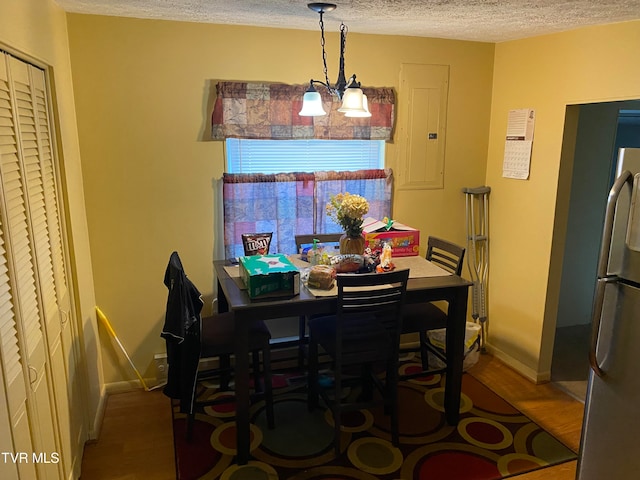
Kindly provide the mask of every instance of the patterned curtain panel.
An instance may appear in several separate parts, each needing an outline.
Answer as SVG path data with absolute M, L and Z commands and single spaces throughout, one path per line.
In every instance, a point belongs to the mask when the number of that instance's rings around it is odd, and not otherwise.
M 330 196 L 336 193 L 345 192 L 362 195 L 369 201 L 370 210 L 368 215 L 379 219 L 391 215 L 392 170 L 362 170 L 354 172 L 330 172 L 275 174 L 223 174 L 224 237 L 225 257 L 232 258 L 244 255 L 244 251 L 241 234 L 246 233 L 256 233 L 273 232 L 270 253 L 295 253 L 295 235 L 300 234 L 341 232 L 340 226 L 327 219 L 326 206 Z
M 343 229 L 326 215 L 326 205 L 329 201 L 331 195 L 347 192 L 351 194 L 357 194 L 368 200 L 370 210 L 366 216 L 382 220 L 385 216 L 391 218 L 391 201 L 393 178 L 391 169 L 382 170 L 363 170 L 352 172 L 315 172 L 316 190 L 316 220 L 314 233 L 341 233 Z
M 246 233 L 256 233 L 273 232 L 270 253 L 295 253 L 294 235 L 298 232 L 313 232 L 314 192 L 314 175 L 310 173 L 293 173 L 289 174 L 223 174 L 224 236 L 225 258 L 233 258 L 245 255 L 241 234 Z
M 369 109 L 373 115 L 368 118 L 350 118 L 337 111 L 341 104 L 335 97 L 330 96 L 324 87 L 317 88 L 323 97 L 324 107 L 328 114 L 321 117 L 305 117 L 298 114 L 302 106 L 302 98 L 308 85 L 292 85 L 271 83 L 233 82 L 218 82 L 217 87 L 217 95 L 212 117 L 212 138 L 217 141 L 227 138 L 276 139 L 363 139 L 392 141 L 395 116 L 395 94 L 392 88 L 363 88 L 363 92 L 367 95 Z

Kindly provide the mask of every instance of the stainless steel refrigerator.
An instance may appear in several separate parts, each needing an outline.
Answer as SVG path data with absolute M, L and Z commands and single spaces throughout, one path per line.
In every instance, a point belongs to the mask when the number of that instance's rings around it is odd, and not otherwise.
M 620 149 L 616 171 L 616 179 L 609 194 L 598 269 L 598 276 L 593 311 L 593 329 L 589 359 L 591 368 L 585 406 L 585 413 L 576 478 L 580 480 L 625 479 L 640 478 L 640 394 L 640 149 Z

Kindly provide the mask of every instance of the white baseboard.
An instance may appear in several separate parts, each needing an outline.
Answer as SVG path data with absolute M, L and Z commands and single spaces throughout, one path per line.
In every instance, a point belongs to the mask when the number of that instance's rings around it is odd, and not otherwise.
M 106 389 L 106 385 L 103 385 L 101 389 L 99 401 L 93 421 L 90 429 L 88 433 L 89 441 L 98 439 L 101 429 L 105 413 L 106 407 L 106 402 L 107 396 Z
M 534 383 L 539 384 L 549 382 L 551 378 L 551 372 L 538 372 L 523 363 L 517 359 L 507 354 L 503 351 L 497 348 L 488 342 L 486 345 L 487 352 L 491 354 L 528 379 Z
M 109 395 L 128 392 L 140 389 L 144 387 L 139 379 L 134 380 L 115 382 L 105 384 L 105 389 L 107 397 Z M 155 378 L 147 378 L 143 380 L 148 390 L 153 390 L 157 387 L 157 382 Z

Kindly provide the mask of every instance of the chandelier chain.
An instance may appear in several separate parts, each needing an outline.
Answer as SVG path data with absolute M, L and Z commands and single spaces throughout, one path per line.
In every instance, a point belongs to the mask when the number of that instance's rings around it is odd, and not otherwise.
M 321 42 L 323 62 L 323 67 L 326 84 L 326 87 L 332 92 L 332 88 L 328 76 L 327 60 L 326 58 L 325 41 L 324 26 L 323 17 L 323 13 L 324 12 L 320 11 L 320 18 L 319 23 L 321 31 Z
M 343 23 L 341 23 L 340 28 L 340 54 L 339 71 L 338 78 L 336 82 L 335 89 L 340 92 L 343 92 L 348 85 L 344 75 L 345 67 L 345 62 L 346 38 L 348 30 L 347 26 Z

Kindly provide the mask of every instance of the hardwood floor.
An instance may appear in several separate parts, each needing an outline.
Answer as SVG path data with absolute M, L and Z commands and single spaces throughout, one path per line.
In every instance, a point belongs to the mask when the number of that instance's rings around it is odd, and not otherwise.
M 101 432 L 99 440 L 85 444 L 81 474 L 81 480 L 175 480 L 175 467 L 170 400 L 159 390 L 147 392 L 141 389 L 130 392 L 117 394 L 109 396 Z
M 480 361 L 468 372 L 478 379 L 574 451 L 578 453 L 581 431 L 584 405 L 566 393 L 550 383 L 535 385 L 503 363 L 489 355 L 481 355 Z M 519 480 L 574 480 L 577 460 L 515 477 Z
M 170 480 L 175 478 L 175 469 L 170 406 L 169 401 L 159 390 L 150 392 L 139 390 L 109 396 L 101 434 L 99 440 L 86 444 L 82 464 L 82 480 Z M 481 355 L 479 361 L 469 372 L 496 392 L 572 449 L 577 452 L 579 445 L 583 411 L 583 405 L 551 384 L 535 385 L 490 355 Z M 520 480 L 574 480 L 576 465 L 575 461 L 514 477 Z

